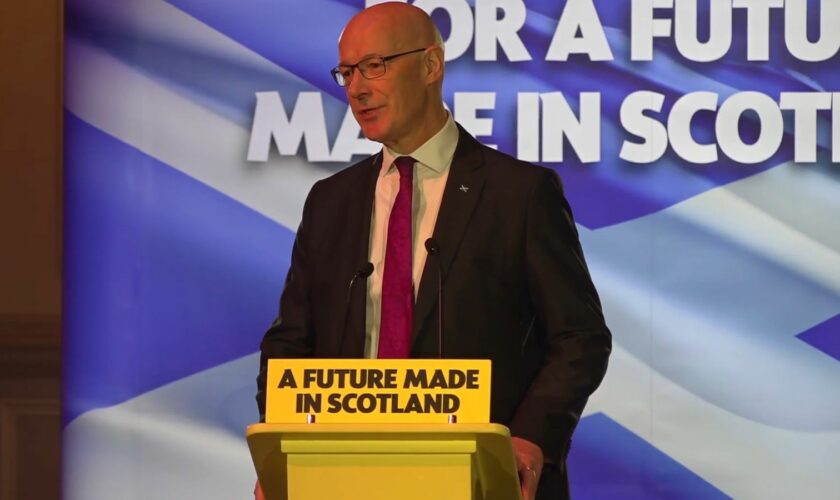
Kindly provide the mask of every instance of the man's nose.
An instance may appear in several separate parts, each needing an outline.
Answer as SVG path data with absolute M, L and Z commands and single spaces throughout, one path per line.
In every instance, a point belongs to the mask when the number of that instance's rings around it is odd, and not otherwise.
M 367 79 L 362 76 L 361 71 L 357 68 L 353 68 L 353 71 L 350 76 L 350 80 L 346 87 L 346 90 L 349 97 L 360 100 L 365 99 L 369 92 L 369 88 L 367 83 Z

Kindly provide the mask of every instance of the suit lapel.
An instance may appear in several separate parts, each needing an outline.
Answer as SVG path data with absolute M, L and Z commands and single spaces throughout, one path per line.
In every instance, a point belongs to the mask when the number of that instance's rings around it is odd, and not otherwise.
M 484 184 L 485 174 L 483 167 L 483 156 L 480 143 L 459 126 L 459 139 L 444 190 L 440 208 L 433 233 L 433 237 L 440 247 L 441 271 L 444 284 L 451 265 L 457 254 L 462 238 L 479 199 Z M 429 314 L 437 300 L 437 290 L 438 282 L 436 257 L 429 256 L 426 261 L 422 275 L 414 313 L 412 340 L 415 346 Z
M 364 196 L 351 197 L 351 205 L 347 207 L 349 213 L 353 214 L 354 219 L 351 223 L 356 230 L 349 234 L 360 235 L 356 247 L 350 253 L 352 257 L 350 276 L 357 271 L 358 267 L 369 260 L 369 253 L 371 220 L 377 177 L 381 167 L 382 155 L 381 151 L 372 157 L 366 174 L 362 176 L 363 183 L 357 187 L 356 191 Z M 341 347 L 342 356 L 363 358 L 364 354 L 366 316 L 367 280 L 360 278 L 353 288 L 350 303 L 350 310 L 349 319 L 345 327 L 344 341 Z

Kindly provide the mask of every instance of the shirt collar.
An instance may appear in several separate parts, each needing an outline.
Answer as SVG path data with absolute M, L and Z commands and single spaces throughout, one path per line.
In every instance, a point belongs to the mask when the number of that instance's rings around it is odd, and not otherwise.
M 406 155 L 399 154 L 383 146 L 383 161 L 379 176 L 384 176 L 391 168 L 395 159 L 400 156 L 411 156 L 419 163 L 438 173 L 443 172 L 449 168 L 458 142 L 459 132 L 451 113 L 448 113 L 447 121 L 439 131 L 416 150 Z

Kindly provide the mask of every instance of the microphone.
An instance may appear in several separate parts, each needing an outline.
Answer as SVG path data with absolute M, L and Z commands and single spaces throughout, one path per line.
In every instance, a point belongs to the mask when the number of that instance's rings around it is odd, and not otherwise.
M 348 306 L 350 301 L 353 287 L 357 279 L 361 278 L 365 279 L 371 275 L 374 269 L 374 265 L 370 262 L 366 262 L 358 267 L 348 285 L 347 300 Z
M 338 351 L 340 355 L 343 345 L 346 332 L 346 328 L 350 312 L 351 299 L 353 288 L 358 279 L 367 279 L 372 274 L 374 267 L 371 262 L 366 262 L 357 268 L 348 285 L 346 303 L 346 307 L 343 324 L 341 332 L 340 341 L 338 345 Z
M 443 359 L 443 294 L 442 271 L 442 267 L 440 257 L 441 252 L 440 245 L 432 238 L 428 238 L 424 244 L 428 254 L 436 259 L 437 266 L 438 288 L 438 295 L 437 299 L 438 305 L 438 351 L 439 359 Z

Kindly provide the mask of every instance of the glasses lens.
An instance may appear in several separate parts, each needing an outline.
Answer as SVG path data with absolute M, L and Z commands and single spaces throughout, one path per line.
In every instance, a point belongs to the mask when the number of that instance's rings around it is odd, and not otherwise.
M 352 68 L 335 67 L 331 70 L 331 74 L 334 80 L 337 84 L 341 86 L 345 86 L 350 77 L 352 72 Z
M 385 72 L 385 63 L 382 57 L 372 57 L 359 63 L 358 67 L 364 77 L 370 79 L 382 76 Z

